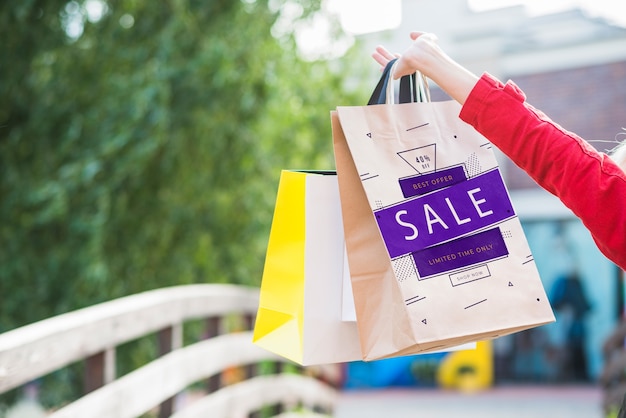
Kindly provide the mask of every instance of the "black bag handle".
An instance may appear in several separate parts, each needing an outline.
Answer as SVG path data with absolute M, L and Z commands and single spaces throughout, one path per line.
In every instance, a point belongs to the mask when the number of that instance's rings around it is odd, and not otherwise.
M 429 93 L 424 93 L 423 89 L 428 89 L 425 79 L 420 75 L 420 80 L 423 84 L 418 96 L 417 72 L 413 74 L 401 77 L 400 81 L 399 96 L 399 103 L 405 103 L 429 101 Z M 386 94 L 388 87 L 388 83 L 393 82 L 391 72 L 392 67 L 397 60 L 397 58 L 389 61 L 385 67 L 380 79 L 369 100 L 367 105 L 386 104 Z

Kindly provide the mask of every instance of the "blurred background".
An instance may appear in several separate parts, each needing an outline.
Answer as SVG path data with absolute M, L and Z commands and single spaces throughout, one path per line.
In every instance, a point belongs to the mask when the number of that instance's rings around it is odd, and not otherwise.
M 624 135 L 626 108 L 626 5 L 613 1 L 376 0 L 183 0 L 156 2 L 136 0 L 3 0 L 0 11 L 0 333 L 65 312 L 145 290 L 185 283 L 232 283 L 259 286 L 279 175 L 282 168 L 334 169 L 329 112 L 338 105 L 364 105 L 380 74 L 370 55 L 377 44 L 400 53 L 410 45 L 410 30 L 433 31 L 448 54 L 478 74 L 487 71 L 504 80 L 511 78 L 525 91 L 529 101 L 564 127 L 581 135 L 602 151 L 610 150 Z M 497 156 L 557 318 L 556 323 L 496 340 L 487 349 L 495 386 L 513 383 L 596 385 L 605 367 L 602 345 L 620 322 L 624 308 L 623 273 L 599 253 L 586 229 L 559 201 L 544 192 L 502 154 Z M 445 356 L 436 355 L 345 365 L 345 389 L 431 386 Z M 71 391 L 78 372 L 69 367 L 43 381 L 57 392 Z M 119 359 L 130 367 L 154 348 L 142 346 L 123 349 Z M 436 85 L 431 85 L 434 101 L 447 99 Z M 45 391 L 51 403 L 64 394 Z M 0 397 L 0 403 L 10 403 L 16 394 Z

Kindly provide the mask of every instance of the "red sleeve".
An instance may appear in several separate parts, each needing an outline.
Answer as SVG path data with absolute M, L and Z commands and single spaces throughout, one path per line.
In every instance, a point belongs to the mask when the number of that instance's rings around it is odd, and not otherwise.
M 580 137 L 563 129 L 542 113 L 526 103 L 524 93 L 511 81 L 504 84 L 488 74 L 484 74 L 475 86 L 462 108 L 460 118 L 470 124 L 531 176 L 539 185 L 555 195 L 580 218 L 590 232 L 602 253 L 626 271 L 626 211 L 622 205 L 626 202 L 626 174 L 607 155 L 600 153 Z

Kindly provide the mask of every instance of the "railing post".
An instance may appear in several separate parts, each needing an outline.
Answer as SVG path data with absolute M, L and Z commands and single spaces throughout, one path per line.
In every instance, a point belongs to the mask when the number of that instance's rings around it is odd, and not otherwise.
M 87 394 L 103 386 L 105 382 L 105 351 L 104 351 L 91 355 L 85 359 L 84 384 L 84 393 Z
M 206 319 L 206 338 L 209 339 L 220 335 L 221 317 L 212 317 Z M 212 393 L 216 391 L 220 388 L 221 384 L 221 373 L 210 377 L 207 381 L 207 389 L 208 393 Z
M 259 368 L 258 364 L 252 364 L 245 366 L 245 378 L 248 379 L 255 376 L 259 374 Z M 247 330 L 253 330 L 254 326 L 254 314 L 247 314 L 243 316 L 245 328 Z
M 276 363 L 275 361 L 275 372 L 276 374 L 280 374 L 284 372 L 284 368 L 285 364 L 281 361 L 277 361 Z M 279 415 L 284 412 L 284 406 L 282 403 L 278 403 L 280 404 L 275 405 L 273 413 L 275 415 Z
M 182 347 L 182 324 L 177 324 L 172 326 L 165 328 L 158 332 L 157 338 L 158 340 L 158 357 L 162 356 L 174 350 Z M 159 407 L 158 418 L 165 418 L 171 416 L 173 412 L 174 402 L 175 398 L 173 397 L 162 402 Z
M 84 387 L 83 389 L 85 394 L 89 393 L 115 380 L 116 374 L 116 352 L 114 346 L 96 354 L 89 357 L 85 358 L 84 381 Z

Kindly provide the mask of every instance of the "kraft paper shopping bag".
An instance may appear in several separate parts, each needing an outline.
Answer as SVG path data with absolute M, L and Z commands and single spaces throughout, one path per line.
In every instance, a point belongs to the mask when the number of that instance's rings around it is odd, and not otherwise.
M 261 285 L 259 308 L 255 324 L 253 342 L 266 349 L 303 365 L 323 364 L 358 360 L 362 359 L 356 323 L 349 318 L 350 306 L 353 302 L 350 288 L 344 289 L 344 276 L 349 277 L 348 265 L 345 258 L 345 249 L 341 211 L 336 173 L 332 172 L 312 172 L 283 170 L 281 174 Z
M 332 114 L 333 136 L 347 249 L 363 358 L 367 360 L 436 350 L 468 342 L 492 338 L 553 322 L 554 317 L 520 223 L 504 184 L 490 143 L 473 129 L 458 118 L 460 107 L 454 101 L 339 107 Z M 392 83 L 387 83 L 386 101 L 393 99 Z M 388 66 L 384 77 L 391 73 Z

